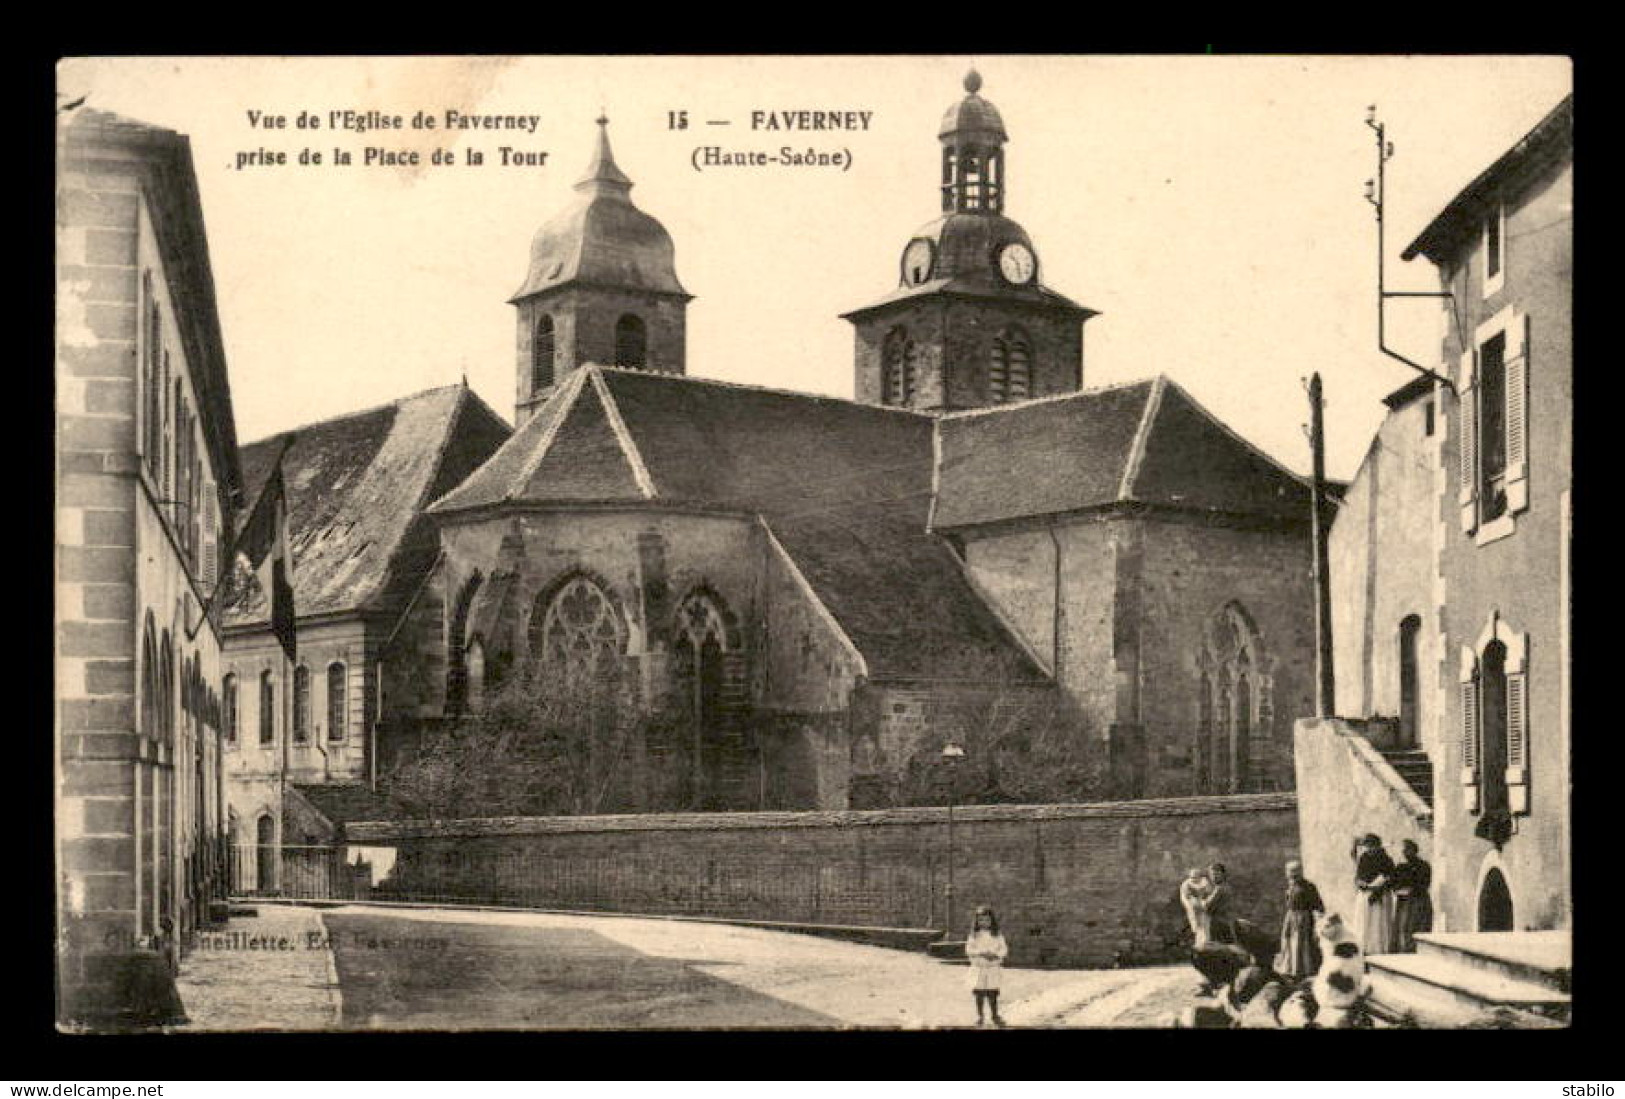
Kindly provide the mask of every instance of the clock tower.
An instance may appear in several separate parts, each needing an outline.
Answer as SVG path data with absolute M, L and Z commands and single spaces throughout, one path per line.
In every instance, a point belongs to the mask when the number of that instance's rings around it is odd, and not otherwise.
M 980 95 L 981 77 L 973 69 L 963 81 L 967 95 L 947 111 L 938 134 L 942 146 L 941 215 L 917 231 L 901 250 L 897 288 L 874 303 L 843 315 L 856 329 L 855 396 L 860 401 L 942 413 L 1076 391 L 1082 387 L 1082 323 L 1096 313 L 1043 286 L 1040 257 L 1023 227 L 1004 214 L 1007 192 L 1005 157 L 1006 132 L 997 109 Z

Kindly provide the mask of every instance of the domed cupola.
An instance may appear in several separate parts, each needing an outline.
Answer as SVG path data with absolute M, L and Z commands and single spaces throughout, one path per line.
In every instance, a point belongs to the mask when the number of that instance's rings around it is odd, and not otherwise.
M 570 371 L 587 362 L 672 373 L 685 371 L 685 308 L 691 297 L 677 279 L 673 239 L 660 222 L 634 205 L 629 195 L 634 182 L 616 165 L 607 132 L 608 119 L 600 116 L 595 151 L 583 177 L 574 186 L 576 199 L 534 234 L 526 280 L 509 302 L 517 307 L 519 327 L 516 420 L 522 423 Z
M 1020 224 L 1004 214 L 1007 195 L 1005 151 L 1008 135 L 998 109 L 980 94 L 983 79 L 973 68 L 964 79 L 965 96 L 947 110 L 938 131 L 941 147 L 940 216 L 915 232 L 901 253 L 897 288 L 878 302 L 843 315 L 857 327 L 856 391 L 858 399 L 939 412 L 1074 391 L 1082 386 L 1082 323 L 1095 313 L 1043 285 L 1034 242 Z
M 578 199 L 535 233 L 527 279 L 512 301 L 576 281 L 673 294 L 685 294 L 675 272 L 675 246 L 663 224 L 634 205 L 629 195 L 634 183 L 616 164 L 607 134 L 608 119 L 600 116 L 596 150 L 584 176 L 574 186 Z

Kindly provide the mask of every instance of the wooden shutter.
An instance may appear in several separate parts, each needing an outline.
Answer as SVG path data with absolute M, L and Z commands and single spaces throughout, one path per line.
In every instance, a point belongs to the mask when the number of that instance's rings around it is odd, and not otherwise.
M 1527 459 L 1528 329 L 1528 314 L 1514 313 L 1506 333 L 1505 389 L 1506 393 L 1506 487 L 1508 511 L 1513 513 L 1527 509 L 1528 504 Z
M 1478 690 L 1477 659 L 1471 650 L 1462 649 L 1459 684 L 1460 704 L 1460 724 L 1459 728 L 1462 757 L 1461 782 L 1465 789 L 1464 799 L 1467 810 L 1476 813 L 1478 809 L 1480 716 Z
M 1506 766 L 1505 779 L 1508 787 L 1510 811 L 1516 814 L 1527 814 L 1529 810 L 1528 708 L 1527 674 L 1528 662 L 1528 635 L 1524 634 L 1508 647 L 1509 655 L 1506 682 Z
M 216 498 L 214 484 L 210 483 L 204 486 L 202 498 L 202 526 L 203 530 L 201 570 L 204 589 L 212 593 L 218 581 L 219 552 L 217 540 Z
M 1476 350 L 1470 350 L 1460 359 L 1459 416 L 1460 431 L 1459 446 L 1459 494 L 1461 530 L 1468 532 L 1475 530 L 1477 525 L 1478 441 Z

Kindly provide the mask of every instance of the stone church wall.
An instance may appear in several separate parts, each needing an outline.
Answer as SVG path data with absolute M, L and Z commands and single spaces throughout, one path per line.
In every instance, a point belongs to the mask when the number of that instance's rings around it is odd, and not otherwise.
M 1313 709 L 1313 604 L 1309 534 L 1232 528 L 1209 523 L 1149 521 L 1139 523 L 1139 720 L 1145 730 L 1146 762 L 1144 797 L 1175 796 L 1192 793 L 1191 753 L 1198 710 L 1198 656 L 1203 638 L 1227 603 L 1237 602 L 1257 627 L 1269 692 L 1253 747 L 1267 751 L 1268 768 L 1255 779 L 1279 789 L 1292 788 L 1293 721 Z
M 1015 965 L 1097 966 L 1177 959 L 1184 920 L 1177 906 L 1176 887 L 1188 866 L 1224 861 L 1236 888 L 1239 913 L 1273 931 L 1280 922 L 1281 866 L 1297 849 L 1296 800 L 1290 793 L 1080 805 L 962 807 L 955 812 L 954 914 L 944 914 L 946 812 L 936 808 L 810 813 L 681 814 L 351 824 L 347 841 L 397 849 L 395 869 L 375 896 L 416 897 L 551 908 L 866 926 L 962 929 L 974 905 L 991 902 L 999 909 Z

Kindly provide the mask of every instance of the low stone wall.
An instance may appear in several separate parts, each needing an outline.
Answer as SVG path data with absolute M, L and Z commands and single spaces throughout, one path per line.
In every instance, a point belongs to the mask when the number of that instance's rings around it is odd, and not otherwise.
M 1328 908 L 1351 916 L 1356 899 L 1351 852 L 1354 837 L 1375 832 L 1396 862 L 1400 857 L 1401 840 L 1416 839 L 1424 859 L 1431 861 L 1431 810 L 1387 762 L 1363 734 L 1364 725 L 1336 718 L 1299 720 L 1295 727 L 1294 759 L 1297 776 L 1300 840 L 1306 877 L 1317 885 Z M 1385 730 L 1380 723 L 1376 728 L 1379 739 Z
M 953 919 L 945 912 L 949 815 L 943 808 L 791 813 L 694 814 L 351 823 L 345 828 L 345 843 L 395 848 L 394 868 L 373 895 L 380 898 L 514 904 L 542 908 L 666 914 L 876 927 L 947 928 L 962 936 L 974 905 L 989 903 L 999 910 L 1014 964 L 1101 967 L 1179 957 L 1183 921 L 1175 891 L 1187 867 L 1223 861 L 1230 870 L 1240 913 L 1273 930 L 1281 917 L 1282 865 L 1297 849 L 1296 795 L 1260 794 L 1071 805 L 963 807 L 953 813 Z

